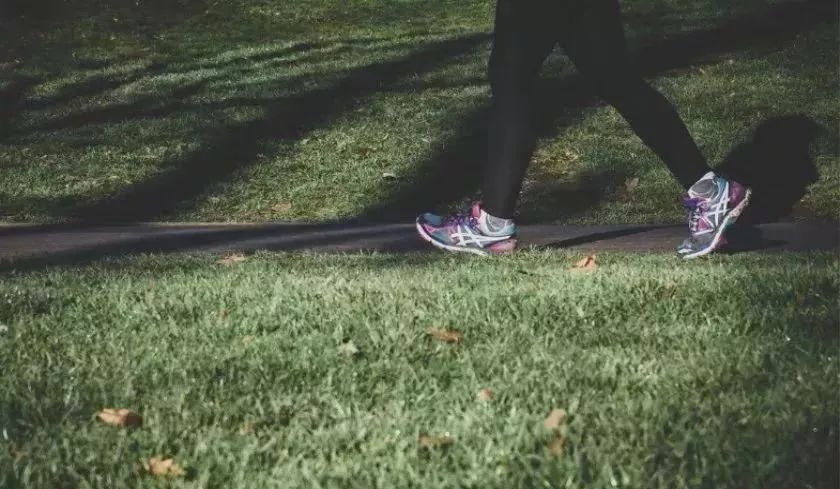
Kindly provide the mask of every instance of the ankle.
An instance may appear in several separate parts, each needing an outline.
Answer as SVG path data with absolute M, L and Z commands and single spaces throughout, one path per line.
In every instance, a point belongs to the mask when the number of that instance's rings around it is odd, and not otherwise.
M 503 236 L 515 234 L 515 224 L 513 220 L 494 216 L 482 210 L 481 210 L 478 222 L 478 227 L 481 232 L 489 236 Z

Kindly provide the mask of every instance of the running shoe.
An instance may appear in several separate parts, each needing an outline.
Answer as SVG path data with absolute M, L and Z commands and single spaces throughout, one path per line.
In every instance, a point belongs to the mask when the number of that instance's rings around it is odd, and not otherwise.
M 677 251 L 684 259 L 692 259 L 707 255 L 723 247 L 726 242 L 724 235 L 726 231 L 738 218 L 749 203 L 751 195 L 751 190 L 736 182 L 732 181 L 710 172 L 690 188 L 687 196 L 684 200 L 684 204 L 688 210 L 688 217 L 689 237 L 678 247 Z
M 416 221 L 416 227 L 421 238 L 438 248 L 448 251 L 470 253 L 485 256 L 511 252 L 515 250 L 517 245 L 517 233 L 515 225 L 510 221 L 500 228 L 494 228 L 491 222 L 491 216 L 482 210 L 478 202 L 472 206 L 471 212 L 464 214 L 457 214 L 445 217 L 429 213 L 419 216 Z

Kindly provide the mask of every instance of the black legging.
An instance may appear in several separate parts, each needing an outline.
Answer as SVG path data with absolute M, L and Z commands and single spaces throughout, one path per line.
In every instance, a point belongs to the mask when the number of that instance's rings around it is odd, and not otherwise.
M 618 0 L 498 0 L 494 43 L 489 65 L 490 80 L 493 96 L 493 107 L 489 131 L 489 151 L 482 192 L 483 208 L 493 216 L 508 218 L 512 216 L 535 142 L 533 123 L 535 100 L 535 83 L 544 60 L 559 42 L 594 92 L 615 108 L 629 123 L 638 136 L 664 161 L 681 184 L 687 188 L 711 170 L 674 108 L 667 99 L 647 84 L 630 66 Z

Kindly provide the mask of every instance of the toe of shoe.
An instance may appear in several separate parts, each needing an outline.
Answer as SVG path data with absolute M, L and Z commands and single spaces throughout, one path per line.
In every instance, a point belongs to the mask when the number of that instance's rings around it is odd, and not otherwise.
M 424 225 L 438 227 L 442 225 L 443 219 L 441 216 L 435 214 L 429 213 L 425 213 L 420 215 L 417 219 L 418 222 Z

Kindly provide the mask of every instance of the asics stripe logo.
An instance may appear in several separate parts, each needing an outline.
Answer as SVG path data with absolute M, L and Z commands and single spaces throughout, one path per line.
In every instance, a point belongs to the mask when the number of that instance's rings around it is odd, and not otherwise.
M 728 205 L 730 201 L 729 194 L 729 183 L 726 182 L 722 192 L 722 196 L 721 199 L 713 203 L 701 216 L 701 220 L 707 224 L 707 228 L 701 231 L 696 232 L 695 235 L 702 235 L 712 233 L 720 226 L 722 221 L 725 217 L 728 210 Z
M 460 246 L 465 246 L 472 244 L 482 248 L 495 243 L 509 239 L 511 236 L 488 236 L 474 233 L 470 227 L 466 226 L 458 226 L 455 232 L 450 235 L 451 239 L 458 242 L 456 243 Z

